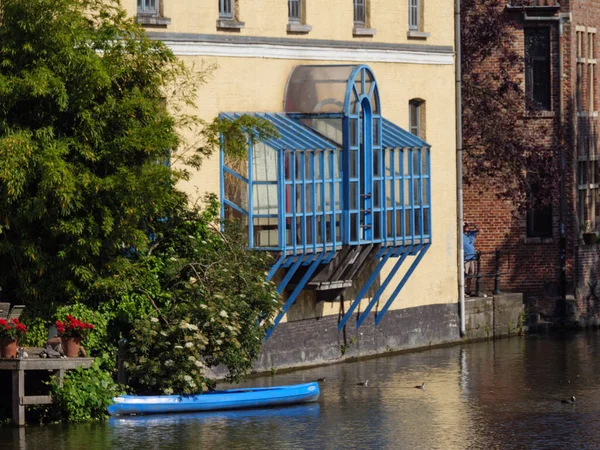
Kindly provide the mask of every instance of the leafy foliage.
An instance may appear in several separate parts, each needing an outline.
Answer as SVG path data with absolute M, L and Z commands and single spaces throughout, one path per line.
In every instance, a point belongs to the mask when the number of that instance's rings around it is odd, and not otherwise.
M 26 315 L 36 326 L 29 343 L 44 344 L 46 325 L 69 314 L 95 325 L 95 330 L 84 343 L 89 355 L 100 357 L 103 368 L 74 371 L 62 389 L 55 388 L 58 404 L 67 420 L 81 420 L 99 415 L 114 390 L 110 382 L 118 342 L 128 341 L 131 355 L 132 384 L 137 390 L 190 392 L 192 388 L 182 371 L 222 365 L 229 369 L 229 378 L 235 381 L 247 373 L 260 347 L 274 309 L 279 306 L 273 286 L 264 280 L 270 257 L 263 253 L 247 252 L 241 230 L 222 232 L 218 226 L 219 206 L 214 196 L 205 200 L 201 210 L 177 185 L 189 176 L 216 147 L 222 134 L 232 157 L 244 155 L 249 141 L 274 136 L 276 132 L 265 120 L 244 116 L 232 121 L 218 118 L 209 123 L 194 114 L 198 90 L 212 68 L 186 68 L 160 41 L 152 41 L 125 13 L 116 0 L 3 0 L 0 4 L 0 162 L 0 284 L 5 295 L 27 306 Z M 199 389 L 212 386 L 210 376 L 198 370 L 193 379 Z M 170 359 L 178 362 L 176 370 L 166 371 L 162 365 Z M 194 353 L 177 353 L 176 345 L 188 350 L 191 341 Z
M 110 372 L 102 369 L 100 360 L 96 360 L 89 369 L 79 368 L 67 372 L 64 378 L 63 386 L 59 385 L 55 378 L 50 383 L 50 388 L 53 399 L 53 411 L 60 420 L 74 422 L 100 420 L 107 417 L 107 408 L 112 402 L 113 397 L 124 394 L 122 387 L 115 383 Z
M 271 258 L 263 252 L 250 252 L 245 249 L 245 239 L 235 224 L 230 224 L 224 235 L 213 225 L 218 215 L 218 205 L 215 196 L 207 198 L 207 206 L 199 216 L 199 220 L 193 215 L 171 224 L 178 228 L 172 235 L 165 235 L 163 240 L 157 242 L 153 253 L 147 258 L 160 258 L 166 265 L 161 281 L 164 290 L 172 294 L 167 301 L 153 301 L 156 310 L 153 316 L 139 319 L 134 326 L 129 347 L 128 369 L 131 376 L 130 383 L 135 389 L 156 393 L 193 393 L 213 387 L 212 375 L 204 369 L 221 365 L 227 368 L 229 381 L 239 380 L 250 370 L 254 359 L 259 353 L 266 330 L 271 324 L 270 319 L 279 304 L 273 284 L 265 282 L 265 274 Z
M 514 24 L 503 0 L 463 0 L 461 4 L 461 52 L 463 124 L 464 174 L 466 184 L 477 183 L 493 188 L 503 198 L 510 199 L 518 210 L 550 203 L 558 197 L 557 183 L 559 168 L 558 150 L 561 139 L 560 132 L 553 127 L 552 120 L 536 120 L 536 106 L 527 102 L 523 90 L 524 55 L 518 53 L 513 36 Z

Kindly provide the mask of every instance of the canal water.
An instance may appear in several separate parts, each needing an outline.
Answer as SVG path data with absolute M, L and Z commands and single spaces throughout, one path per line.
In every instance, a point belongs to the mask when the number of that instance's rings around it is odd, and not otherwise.
M 375 358 L 250 379 L 244 386 L 264 386 L 299 383 L 321 379 L 321 396 L 318 403 L 273 409 L 138 417 L 115 418 L 101 424 L 29 426 L 22 430 L 0 428 L 0 448 L 25 450 L 88 449 L 150 450 L 155 449 L 522 449 L 600 449 L 600 332 L 519 337 Z M 563 404 L 560 400 L 576 396 L 575 404 Z M 356 384 L 368 380 L 367 387 Z M 425 389 L 415 389 L 424 382 Z

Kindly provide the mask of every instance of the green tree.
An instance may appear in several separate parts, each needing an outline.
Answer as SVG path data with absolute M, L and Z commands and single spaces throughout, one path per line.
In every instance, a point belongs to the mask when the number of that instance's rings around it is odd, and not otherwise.
M 33 307 L 48 307 L 54 304 L 85 299 L 92 287 L 130 263 L 128 249 L 145 249 L 157 221 L 186 204 L 186 197 L 174 187 L 182 174 L 160 164 L 179 143 L 175 119 L 166 111 L 163 94 L 164 84 L 183 69 L 170 51 L 158 42 L 149 40 L 125 15 L 116 2 L 101 2 L 90 0 L 8 0 L 0 3 L 3 25 L 0 29 L 0 235 L 0 284 L 9 298 Z
M 181 372 L 157 370 L 174 346 L 197 349 L 191 368 L 220 365 L 229 369 L 229 378 L 235 380 L 246 374 L 258 352 L 277 302 L 273 285 L 264 281 L 270 256 L 246 250 L 242 232 L 222 231 L 218 223 L 218 204 L 214 196 L 208 198 L 202 211 L 177 185 L 188 177 L 217 146 L 223 133 L 232 157 L 244 155 L 249 140 L 275 135 L 265 121 L 244 116 L 234 122 L 216 119 L 209 124 L 185 112 L 195 105 L 197 90 L 211 68 L 195 71 L 184 66 L 161 42 L 150 40 L 139 26 L 127 17 L 117 0 L 3 0 L 0 4 L 0 284 L 8 299 L 25 304 L 30 315 L 37 315 L 35 337 L 43 339 L 45 325 L 38 318 L 51 319 L 58 312 L 104 318 L 90 349 L 103 357 L 103 367 L 110 368 L 119 338 L 129 342 L 133 383 L 140 390 L 155 391 L 170 388 L 187 393 L 191 384 L 181 384 Z M 200 371 L 194 381 L 199 389 L 213 383 Z M 188 142 L 180 137 L 183 130 L 195 137 Z M 146 369 L 153 377 L 141 376 Z

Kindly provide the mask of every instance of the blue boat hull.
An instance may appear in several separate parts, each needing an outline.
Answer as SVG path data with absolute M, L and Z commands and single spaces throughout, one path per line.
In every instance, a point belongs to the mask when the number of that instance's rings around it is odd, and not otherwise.
M 320 394 L 318 383 L 314 382 L 305 384 L 259 388 L 246 388 L 209 392 L 197 395 L 187 396 L 174 395 L 154 396 L 122 396 L 114 398 L 114 403 L 108 407 L 108 414 L 113 415 L 143 414 L 203 411 L 211 411 L 246 408 L 256 408 L 305 403 L 317 401 Z

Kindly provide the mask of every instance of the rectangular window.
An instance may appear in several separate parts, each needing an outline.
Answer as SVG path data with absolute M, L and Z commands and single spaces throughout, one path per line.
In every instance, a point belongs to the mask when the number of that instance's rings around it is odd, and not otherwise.
M 414 135 L 419 136 L 419 104 L 416 102 L 410 102 L 409 107 L 409 129 L 410 133 Z
M 409 30 L 419 30 L 419 0 L 409 0 L 408 4 L 409 6 Z
M 417 99 L 413 99 L 409 101 L 409 130 L 411 134 L 415 135 L 424 140 L 425 138 L 425 101 Z
M 588 107 L 589 112 L 593 112 L 595 107 L 594 102 L 594 65 L 589 63 L 588 68 L 588 81 L 587 85 Z
M 532 209 L 527 212 L 527 237 L 552 237 L 552 208 L 549 204 L 547 207 Z
M 595 70 L 594 47 L 594 43 L 595 33 L 588 33 L 588 81 L 587 85 L 588 111 L 593 112 L 595 109 Z
M 583 76 L 584 72 L 583 53 L 583 32 L 578 31 L 576 34 L 577 43 L 576 41 L 576 59 L 577 63 L 576 72 L 576 110 L 581 113 L 584 109 L 583 100 Z
M 158 0 L 137 0 L 137 7 L 138 13 L 147 14 L 158 14 Z
M 288 0 L 288 19 L 290 23 L 301 23 L 301 0 Z
M 600 182 L 598 171 L 599 167 L 597 159 L 589 159 L 585 156 L 579 156 L 577 174 L 578 204 L 578 212 L 579 222 L 581 225 L 588 223 L 593 226 L 598 222 L 597 215 L 599 211 L 598 206 Z M 581 230 L 584 231 L 594 231 L 592 230 Z
M 546 110 L 551 110 L 551 83 L 550 56 L 550 35 L 549 28 L 525 28 L 525 88 L 527 99 L 534 107 Z
M 366 0 L 353 0 L 354 8 L 354 23 L 358 25 L 364 26 L 366 22 L 366 6 L 365 4 Z
M 219 19 L 233 20 L 234 16 L 233 5 L 234 7 L 234 1 L 236 0 L 219 0 Z

